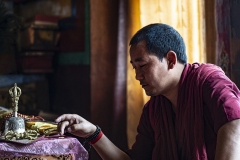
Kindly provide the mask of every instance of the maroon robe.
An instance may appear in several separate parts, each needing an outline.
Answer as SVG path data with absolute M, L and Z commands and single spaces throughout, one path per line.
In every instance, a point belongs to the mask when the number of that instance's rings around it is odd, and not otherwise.
M 144 107 L 138 128 L 138 134 L 136 138 L 136 141 L 133 146 L 127 153 L 135 160 L 161 160 L 213 160 L 215 155 L 216 142 L 217 138 L 217 133 L 220 127 L 229 121 L 240 118 L 240 92 L 236 86 L 224 73 L 219 67 L 209 64 L 200 64 L 196 63 L 192 64 L 186 64 L 180 80 L 178 94 L 178 101 L 175 114 L 172 109 L 171 102 L 163 96 L 153 96 Z

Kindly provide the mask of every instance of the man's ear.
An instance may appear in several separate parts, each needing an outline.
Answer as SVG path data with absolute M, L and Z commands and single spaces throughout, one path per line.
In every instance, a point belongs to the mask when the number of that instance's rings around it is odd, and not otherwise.
M 166 55 L 166 57 L 168 64 L 168 69 L 173 69 L 177 62 L 177 56 L 175 52 L 170 50 Z

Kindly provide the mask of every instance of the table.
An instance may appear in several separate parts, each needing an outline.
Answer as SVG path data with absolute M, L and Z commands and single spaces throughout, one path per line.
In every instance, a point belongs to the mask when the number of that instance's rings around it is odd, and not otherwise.
M 56 138 L 45 138 L 43 139 L 30 144 L 20 144 L 9 142 L 0 142 L 0 160 L 27 160 L 80 160 L 88 160 L 89 156 L 87 151 L 85 149 L 77 139 L 72 137 L 60 137 Z

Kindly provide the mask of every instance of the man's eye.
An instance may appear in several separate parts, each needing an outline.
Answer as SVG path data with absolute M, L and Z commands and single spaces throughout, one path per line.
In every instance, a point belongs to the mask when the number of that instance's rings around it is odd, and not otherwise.
M 141 65 L 140 68 L 142 68 L 146 66 L 147 65 Z

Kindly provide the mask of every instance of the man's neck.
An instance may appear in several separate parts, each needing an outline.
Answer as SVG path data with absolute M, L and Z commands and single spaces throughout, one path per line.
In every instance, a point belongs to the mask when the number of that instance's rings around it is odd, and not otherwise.
M 177 106 L 178 94 L 179 84 L 183 70 L 184 70 L 185 65 L 178 63 L 177 63 L 173 71 L 173 74 L 174 72 L 172 79 L 173 77 L 173 79 L 170 90 L 169 91 L 166 95 L 163 95 L 168 99 L 169 99 L 172 104 L 173 110 L 175 111 Z

